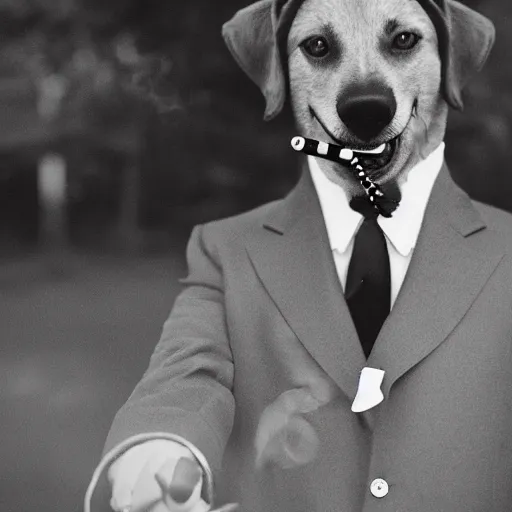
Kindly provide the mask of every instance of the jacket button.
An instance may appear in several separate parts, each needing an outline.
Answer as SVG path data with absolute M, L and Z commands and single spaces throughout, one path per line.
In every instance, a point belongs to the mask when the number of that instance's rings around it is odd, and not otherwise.
M 384 480 L 379 478 L 380 479 L 376 479 L 371 483 L 370 488 L 370 490 L 373 496 L 377 498 L 381 498 L 385 497 L 388 493 L 389 491 L 389 487 L 388 483 Z

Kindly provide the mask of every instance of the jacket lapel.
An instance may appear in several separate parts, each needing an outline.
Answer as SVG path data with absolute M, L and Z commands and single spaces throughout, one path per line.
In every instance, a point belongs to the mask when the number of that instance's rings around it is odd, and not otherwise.
M 445 165 L 435 184 L 425 215 L 423 226 L 404 282 L 394 307 L 383 327 L 368 361 L 368 365 L 386 371 L 383 387 L 384 396 L 388 396 L 392 386 L 398 379 L 432 352 L 447 338 L 466 313 L 495 269 L 504 254 L 494 247 L 490 246 L 475 248 L 477 244 L 470 244 L 470 237 L 486 227 L 469 198 L 453 182 Z
M 248 253 L 256 271 L 270 296 L 298 338 L 323 369 L 352 400 L 357 390 L 359 375 L 366 362 L 356 331 L 344 298 L 337 274 L 319 202 L 309 173 L 305 170 L 298 185 L 286 199 L 278 204 L 265 221 L 265 226 L 247 244 Z
M 339 282 L 319 202 L 309 172 L 304 171 L 298 185 L 286 199 L 276 204 L 267 216 L 263 227 L 247 243 L 248 254 L 263 285 L 291 328 L 308 351 L 351 401 L 356 394 L 361 370 L 366 366 L 386 370 L 382 390 L 387 399 L 394 383 L 409 370 L 423 360 L 443 342 L 462 319 L 501 260 L 504 253 L 492 246 L 474 248 L 470 241 L 471 236 L 485 229 L 485 225 L 466 194 L 455 185 L 445 165 L 434 186 L 420 234 L 408 272 L 394 307 L 383 327 L 368 361 L 364 355 Z M 362 414 L 371 423 L 372 411 Z

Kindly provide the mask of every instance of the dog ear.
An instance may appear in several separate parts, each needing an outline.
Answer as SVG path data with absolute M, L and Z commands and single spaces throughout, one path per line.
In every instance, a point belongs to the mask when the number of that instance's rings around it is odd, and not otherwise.
M 495 29 L 493 24 L 490 20 L 473 10 L 454 0 L 448 0 L 447 5 L 449 13 L 448 20 L 448 27 L 450 42 L 449 60 L 446 64 L 445 75 L 445 92 L 448 103 L 453 107 L 462 111 L 463 106 L 462 90 L 472 76 L 483 68 L 495 41 Z
M 275 9 L 276 3 L 272 0 L 261 0 L 237 12 L 234 17 L 223 26 L 222 33 L 228 48 L 239 65 L 261 90 L 266 101 L 264 120 L 271 120 L 282 110 L 286 97 L 286 82 L 276 38 L 276 28 L 277 24 Z

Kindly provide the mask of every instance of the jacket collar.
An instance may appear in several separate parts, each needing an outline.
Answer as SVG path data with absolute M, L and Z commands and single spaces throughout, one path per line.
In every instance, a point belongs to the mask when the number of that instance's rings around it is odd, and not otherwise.
M 444 225 L 449 225 L 464 237 L 468 236 L 486 228 L 486 224 L 466 193 L 457 186 L 451 177 L 447 164 L 444 162 L 437 176 L 426 208 L 425 215 L 430 220 L 435 220 Z M 284 234 L 299 225 L 306 227 L 311 223 L 327 235 L 325 224 L 322 218 L 322 208 L 306 163 L 304 160 L 298 183 L 287 196 L 270 210 L 263 223 L 263 227 L 280 234 Z
M 444 151 L 443 143 L 425 159 L 421 161 L 410 171 L 405 182 L 401 184 L 402 200 L 400 205 L 391 218 L 379 217 L 378 222 L 386 236 L 398 253 L 407 257 L 415 247 L 429 198 L 435 181 L 443 165 Z M 330 181 L 321 170 L 317 160 L 313 157 L 308 157 L 308 163 L 313 182 L 319 199 L 329 238 L 331 249 L 344 253 L 348 248 L 354 237 L 363 219 L 362 215 L 350 208 L 349 201 L 345 192 L 340 186 Z

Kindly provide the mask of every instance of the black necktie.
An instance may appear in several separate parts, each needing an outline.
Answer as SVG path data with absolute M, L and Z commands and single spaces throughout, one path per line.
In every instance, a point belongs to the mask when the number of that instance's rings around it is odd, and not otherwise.
M 353 251 L 348 270 L 345 297 L 366 357 L 368 358 L 378 335 L 390 311 L 391 301 L 391 282 L 389 258 L 385 236 L 377 222 L 378 215 L 371 204 L 364 198 L 357 198 L 351 201 L 351 207 L 363 215 L 364 220 L 355 237 Z

